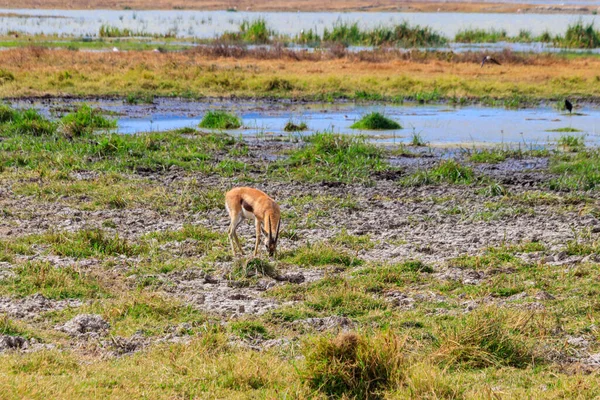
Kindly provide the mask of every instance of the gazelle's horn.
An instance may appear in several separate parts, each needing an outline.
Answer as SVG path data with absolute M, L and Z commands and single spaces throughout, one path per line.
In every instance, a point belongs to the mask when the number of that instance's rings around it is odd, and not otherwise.
M 278 222 L 276 234 L 275 242 L 277 242 L 280 228 L 281 218 L 280 218 Z
M 268 220 L 269 225 L 268 230 L 269 240 L 271 243 L 273 239 L 272 234 L 271 223 L 271 219 L 269 215 Z

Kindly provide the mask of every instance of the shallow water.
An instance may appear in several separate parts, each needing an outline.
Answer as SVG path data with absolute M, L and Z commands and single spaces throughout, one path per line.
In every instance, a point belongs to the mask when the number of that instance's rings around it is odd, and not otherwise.
M 211 109 L 221 109 L 236 113 L 242 118 L 244 128 L 227 132 L 248 137 L 268 137 L 278 135 L 309 135 L 317 131 L 331 131 L 343 134 L 364 134 L 379 142 L 405 142 L 410 140 L 415 133 L 420 135 L 424 141 L 434 145 L 457 145 L 464 146 L 506 143 L 532 146 L 552 144 L 564 133 L 547 131 L 553 129 L 569 127 L 583 131 L 569 134 L 585 135 L 587 144 L 600 145 L 600 109 L 587 106 L 577 109 L 577 114 L 569 115 L 558 111 L 548 106 L 530 109 L 513 110 L 472 106 L 466 107 L 452 107 L 444 105 L 364 105 L 351 103 L 337 104 L 293 104 L 289 102 L 213 102 L 183 101 L 172 99 L 158 99 L 154 105 L 124 105 L 121 100 L 105 100 L 87 103 L 118 114 L 118 132 L 126 134 L 154 131 L 162 131 L 188 127 L 196 127 L 206 112 Z M 391 131 L 357 131 L 349 127 L 363 115 L 373 111 L 378 111 L 399 122 L 405 129 Z M 81 102 L 77 100 L 59 101 L 29 102 L 14 102 L 16 107 L 35 107 L 49 115 L 53 109 L 63 109 Z M 309 130 L 301 133 L 289 134 L 282 130 L 289 120 L 307 123 Z
M 171 10 L 149 11 L 111 10 L 60 10 L 0 9 L 0 13 L 14 13 L 32 16 L 28 18 L 8 17 L 0 17 L 0 32 L 17 31 L 29 34 L 55 34 L 73 36 L 97 36 L 100 28 L 104 24 L 151 34 L 166 34 L 171 32 L 180 37 L 213 38 L 227 31 L 237 31 L 240 23 L 245 19 L 252 20 L 263 16 L 271 28 L 280 33 L 290 35 L 296 35 L 302 30 L 314 29 L 320 33 L 326 28 L 330 28 L 337 22 L 358 22 L 362 28 L 371 28 L 383 25 L 388 26 L 406 21 L 424 26 L 428 26 L 449 37 L 453 37 L 461 29 L 470 28 L 495 29 L 504 29 L 512 36 L 517 35 L 520 29 L 530 30 L 535 36 L 547 30 L 553 34 L 564 33 L 568 25 L 580 19 L 585 23 L 595 21 L 595 15 L 523 14 L 444 13 L 349 12 L 345 13 L 331 12 L 266 12 L 188 11 Z M 61 16 L 67 18 L 47 18 Z

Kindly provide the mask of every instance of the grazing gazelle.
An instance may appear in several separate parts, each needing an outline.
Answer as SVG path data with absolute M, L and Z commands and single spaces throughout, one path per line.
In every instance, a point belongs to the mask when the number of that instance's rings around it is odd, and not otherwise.
M 253 188 L 245 187 L 241 187 L 233 189 L 226 193 L 225 199 L 226 203 L 225 205 L 231 219 L 230 227 L 228 233 L 234 257 L 236 254 L 236 244 L 242 256 L 244 254 L 236 233 L 236 230 L 244 218 L 254 218 L 256 230 L 256 241 L 254 249 L 254 256 L 257 256 L 260 241 L 261 231 L 265 236 L 265 244 L 269 254 L 271 257 L 275 253 L 278 239 L 280 224 L 280 209 L 277 203 L 262 191 Z

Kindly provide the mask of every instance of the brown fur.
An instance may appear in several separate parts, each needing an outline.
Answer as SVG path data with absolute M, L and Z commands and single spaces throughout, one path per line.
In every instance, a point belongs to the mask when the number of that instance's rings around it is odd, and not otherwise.
M 258 249 L 262 232 L 266 238 L 265 244 L 271 257 L 275 252 L 279 233 L 280 219 L 280 209 L 277 203 L 271 198 L 263 192 L 257 189 L 246 187 L 241 187 L 233 189 L 226 193 L 225 199 L 231 222 L 228 234 L 234 256 L 236 255 L 236 245 L 242 255 L 244 254 L 235 230 L 240 225 L 244 218 L 254 217 L 256 230 L 256 240 L 254 250 L 254 256 L 258 255 Z

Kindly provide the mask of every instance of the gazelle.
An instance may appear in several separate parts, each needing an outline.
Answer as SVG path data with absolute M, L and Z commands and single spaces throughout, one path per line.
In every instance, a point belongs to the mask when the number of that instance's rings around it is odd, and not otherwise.
M 270 256 L 273 256 L 276 250 L 280 226 L 280 209 L 277 203 L 262 191 L 253 188 L 245 187 L 241 187 L 233 189 L 226 193 L 225 200 L 225 205 L 231 219 L 231 221 L 228 234 L 234 256 L 236 256 L 236 244 L 242 256 L 244 253 L 237 236 L 236 230 L 244 219 L 254 218 L 256 230 L 256 240 L 254 250 L 254 256 L 257 257 L 261 236 L 261 232 L 265 235 L 265 239 L 264 243 Z

